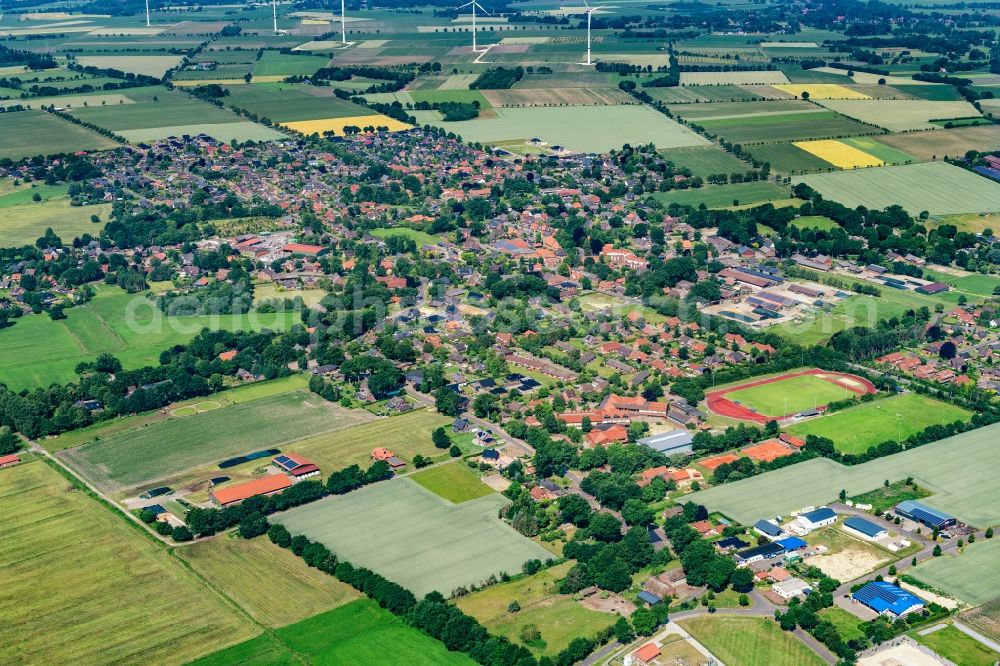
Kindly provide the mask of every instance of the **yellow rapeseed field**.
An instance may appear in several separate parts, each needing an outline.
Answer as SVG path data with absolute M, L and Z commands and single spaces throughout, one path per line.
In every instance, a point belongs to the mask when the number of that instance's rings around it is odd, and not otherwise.
M 771 87 L 796 96 L 800 96 L 804 92 L 808 92 L 810 99 L 857 99 L 862 100 L 873 99 L 869 96 L 859 92 L 838 84 L 826 84 L 808 83 L 806 84 L 772 84 Z
M 885 162 L 863 151 L 836 140 L 816 140 L 808 141 L 793 142 L 794 145 L 838 167 L 846 169 L 879 166 L 883 166 Z
M 282 123 L 282 125 L 292 130 L 308 135 L 314 133 L 322 133 L 328 130 L 333 130 L 336 136 L 344 136 L 344 127 L 351 126 L 362 128 L 370 126 L 379 127 L 388 127 L 389 131 L 393 132 L 411 129 L 412 126 L 381 114 L 371 115 L 288 122 Z

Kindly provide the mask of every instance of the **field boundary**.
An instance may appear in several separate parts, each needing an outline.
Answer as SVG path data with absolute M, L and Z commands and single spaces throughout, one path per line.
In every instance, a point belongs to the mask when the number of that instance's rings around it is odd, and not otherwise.
M 780 416 L 766 416 L 759 413 L 726 397 L 730 393 L 802 376 L 814 375 L 829 381 L 828 377 L 836 377 L 850 380 L 861 384 L 860 387 L 844 383 L 836 382 L 844 388 L 858 395 L 863 395 L 876 392 L 876 387 L 868 380 L 854 374 L 827 371 L 819 369 L 813 369 L 792 373 L 786 373 L 706 393 L 706 402 L 709 409 L 717 415 L 764 424 L 771 420 L 782 420 L 788 418 L 793 414 L 787 414 Z M 824 409 L 825 405 L 817 409 Z

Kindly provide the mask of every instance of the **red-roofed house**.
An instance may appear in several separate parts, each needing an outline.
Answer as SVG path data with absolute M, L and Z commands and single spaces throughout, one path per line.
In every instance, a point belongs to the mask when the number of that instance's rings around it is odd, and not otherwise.
M 286 453 L 275 457 L 273 461 L 276 467 L 287 473 L 297 480 L 319 475 L 320 471 L 319 467 L 311 461 L 299 455 L 292 453 Z
M 660 648 L 654 643 L 648 643 L 633 652 L 630 656 L 632 657 L 633 663 L 639 666 L 648 666 L 655 659 L 660 656 L 661 652 Z
M 326 249 L 325 247 L 321 246 L 296 243 L 291 243 L 283 246 L 282 250 L 295 254 L 316 255 Z
M 10 455 L 0 456 L 0 469 L 14 466 L 22 462 L 17 454 L 8 454 Z
M 262 495 L 271 495 L 292 486 L 292 481 L 284 473 L 266 476 L 250 481 L 210 491 L 211 498 L 222 507 L 238 503 L 255 496 Z

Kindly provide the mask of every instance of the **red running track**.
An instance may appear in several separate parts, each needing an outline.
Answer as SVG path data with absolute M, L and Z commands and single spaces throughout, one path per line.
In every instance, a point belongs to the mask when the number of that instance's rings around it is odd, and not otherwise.
M 868 380 L 852 374 L 826 371 L 819 369 L 813 369 L 804 371 L 776 376 L 706 393 L 706 400 L 708 408 L 713 412 L 722 416 L 764 424 L 771 420 L 782 420 L 793 415 L 787 414 L 783 416 L 764 416 L 725 397 L 729 393 L 805 375 L 825 375 L 841 377 L 860 383 L 863 387 L 857 387 L 844 384 L 838 384 L 848 390 L 861 395 L 877 392 L 876 387 Z

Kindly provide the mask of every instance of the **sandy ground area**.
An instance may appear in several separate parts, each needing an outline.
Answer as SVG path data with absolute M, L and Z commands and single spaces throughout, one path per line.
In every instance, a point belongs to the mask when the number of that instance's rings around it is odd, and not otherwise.
M 877 568 L 887 560 L 861 550 L 852 548 L 848 548 L 838 553 L 829 555 L 820 555 L 804 559 L 807 564 L 816 566 L 829 576 L 841 581 L 849 581 L 854 580 Z

